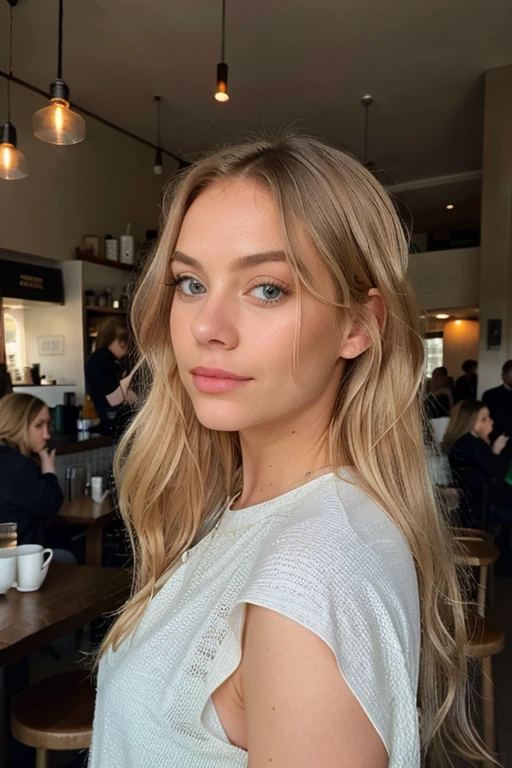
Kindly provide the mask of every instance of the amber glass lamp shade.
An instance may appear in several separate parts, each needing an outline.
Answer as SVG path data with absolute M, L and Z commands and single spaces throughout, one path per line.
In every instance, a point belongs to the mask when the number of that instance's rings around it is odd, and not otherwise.
M 57 145 L 68 145 L 80 143 L 85 139 L 85 122 L 79 114 L 70 109 L 68 98 L 69 90 L 63 80 L 56 80 L 50 87 L 51 100 L 48 106 L 37 111 L 33 117 L 33 132 L 36 137 L 46 142 Z
M 16 134 L 16 130 L 10 122 L 1 123 L 0 130 L 0 178 L 6 180 L 15 180 L 24 178 L 28 176 L 28 165 L 25 156 L 17 149 L 16 145 L 17 139 Z

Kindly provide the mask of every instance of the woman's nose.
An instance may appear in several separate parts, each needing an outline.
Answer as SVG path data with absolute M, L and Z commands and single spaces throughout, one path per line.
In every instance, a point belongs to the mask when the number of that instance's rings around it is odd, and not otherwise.
M 235 347 L 238 343 L 238 333 L 236 319 L 236 307 L 224 297 L 213 297 L 210 293 L 202 302 L 193 320 L 191 328 L 194 338 L 202 345 L 217 343 L 229 348 Z

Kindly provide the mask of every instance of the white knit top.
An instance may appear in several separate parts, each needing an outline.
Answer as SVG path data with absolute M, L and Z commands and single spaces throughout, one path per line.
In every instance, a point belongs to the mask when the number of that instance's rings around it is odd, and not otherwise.
M 389 768 L 419 768 L 420 756 L 416 699 L 420 645 L 420 621 L 415 569 L 408 545 L 391 520 L 342 472 L 343 480 L 329 473 L 266 503 L 235 511 L 227 508 L 217 529 L 210 532 L 183 559 L 154 596 L 134 634 L 114 652 L 109 651 L 101 661 L 89 768 L 247 768 L 249 753 L 229 743 L 211 702 L 211 695 L 239 666 L 245 604 L 252 603 L 280 612 L 318 635 L 334 652 L 341 673 L 384 742 L 389 755 Z

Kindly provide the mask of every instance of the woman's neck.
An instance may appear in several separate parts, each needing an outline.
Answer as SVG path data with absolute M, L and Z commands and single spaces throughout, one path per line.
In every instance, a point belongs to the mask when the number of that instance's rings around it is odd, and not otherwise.
M 254 505 L 274 498 L 317 477 L 332 471 L 329 454 L 328 439 L 328 420 L 307 419 L 307 415 L 293 419 L 293 425 L 288 424 L 280 428 L 270 425 L 245 431 L 240 433 L 243 469 L 243 489 L 231 508 L 239 509 Z

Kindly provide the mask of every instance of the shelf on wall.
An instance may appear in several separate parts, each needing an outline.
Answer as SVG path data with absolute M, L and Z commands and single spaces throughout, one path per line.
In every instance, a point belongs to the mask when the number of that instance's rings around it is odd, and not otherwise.
M 86 253 L 81 252 L 78 260 L 101 265 L 115 269 L 133 272 L 134 268 L 134 265 L 125 264 L 120 262 L 116 262 L 103 258 L 85 254 Z
M 114 314 L 112 315 L 122 314 L 126 315 L 128 310 L 123 309 L 119 309 L 111 307 L 87 306 L 85 306 L 85 310 L 91 312 L 102 314 Z

